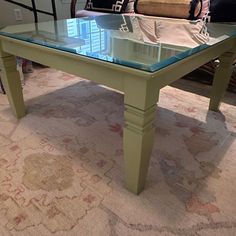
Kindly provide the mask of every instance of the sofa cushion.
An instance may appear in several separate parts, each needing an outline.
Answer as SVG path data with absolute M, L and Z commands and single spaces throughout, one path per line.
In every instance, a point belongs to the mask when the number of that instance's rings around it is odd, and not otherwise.
M 127 4 L 128 4 L 129 0 L 87 0 L 85 8 L 85 10 L 98 11 L 110 13 L 123 13 L 126 8 Z
M 189 19 L 192 20 L 197 18 L 200 14 L 202 9 L 202 0 L 178 0 L 172 1 L 174 0 L 137 0 L 135 3 L 135 12 L 140 13 L 145 15 L 158 16 Z

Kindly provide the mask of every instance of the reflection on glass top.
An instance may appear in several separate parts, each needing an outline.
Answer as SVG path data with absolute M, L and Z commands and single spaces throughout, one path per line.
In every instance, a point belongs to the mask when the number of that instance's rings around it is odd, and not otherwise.
M 0 30 L 0 35 L 2 35 L 33 43 L 84 56 L 146 71 L 153 72 L 202 50 L 227 38 L 236 36 L 236 24 L 219 24 L 209 23 L 206 25 L 201 21 L 191 21 L 165 18 L 115 15 L 111 15 L 54 21 L 12 26 L 9 26 Z

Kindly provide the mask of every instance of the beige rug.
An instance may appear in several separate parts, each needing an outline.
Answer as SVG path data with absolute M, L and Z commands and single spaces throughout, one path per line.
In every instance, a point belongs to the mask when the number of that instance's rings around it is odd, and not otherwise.
M 172 87 L 167 87 L 162 90 L 156 116 L 156 136 L 146 188 L 139 196 L 133 195 L 124 188 L 122 140 L 123 114 L 123 95 L 90 82 L 53 69 L 39 68 L 27 76 L 24 92 L 28 113 L 20 122 L 13 118 L 5 95 L 0 95 L 0 236 L 15 235 L 29 236 L 36 235 L 74 235 L 98 235 L 102 236 L 111 235 L 133 236 L 154 235 L 166 236 L 183 235 L 236 236 L 236 95 L 228 92 L 220 113 L 208 112 L 208 101 L 209 87 L 189 81 L 181 80 Z

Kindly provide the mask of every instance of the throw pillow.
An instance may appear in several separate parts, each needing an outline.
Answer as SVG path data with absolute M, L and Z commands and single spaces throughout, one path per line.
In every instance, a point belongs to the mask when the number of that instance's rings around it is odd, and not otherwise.
M 87 0 L 85 8 L 85 10 L 98 11 L 112 13 L 123 13 L 125 10 L 129 0 Z
M 137 0 L 135 3 L 135 12 L 142 14 L 154 16 L 168 17 L 179 18 L 189 19 L 192 20 L 197 19 L 201 12 L 202 8 L 202 0 L 174 0 L 176 1 L 170 0 Z
M 158 43 L 173 45 L 184 47 L 188 47 L 192 48 L 208 42 L 209 40 L 209 34 L 203 32 L 203 28 L 205 27 L 205 23 L 202 21 L 191 21 L 184 19 L 160 18 L 154 20 L 155 18 L 144 17 L 140 17 L 139 22 L 139 26 L 141 31 L 143 35 L 145 42 L 157 44 Z

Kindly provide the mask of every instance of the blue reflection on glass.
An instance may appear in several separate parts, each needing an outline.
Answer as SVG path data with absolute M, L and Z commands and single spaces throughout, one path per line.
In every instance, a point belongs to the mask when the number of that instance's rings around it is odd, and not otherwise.
M 109 58 L 109 62 L 110 61 L 112 60 L 108 56 L 102 55 L 104 53 L 108 53 L 108 36 L 107 38 L 108 32 L 103 31 L 105 30 L 103 29 L 99 29 L 95 20 L 85 20 L 77 21 L 73 19 L 69 19 L 68 21 L 67 19 L 67 25 L 68 37 L 76 37 L 84 40 L 84 41 L 83 45 L 78 46 L 74 48 L 78 54 L 85 55 L 93 57 L 104 60 L 108 60 L 106 59 Z M 101 55 L 100 55 L 97 53 L 101 53 Z

